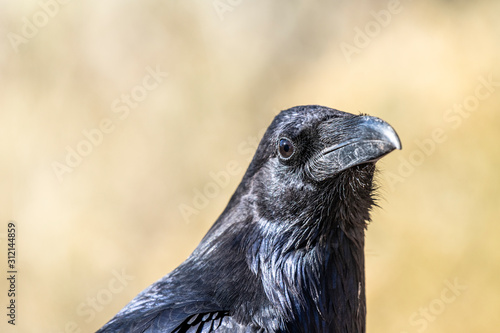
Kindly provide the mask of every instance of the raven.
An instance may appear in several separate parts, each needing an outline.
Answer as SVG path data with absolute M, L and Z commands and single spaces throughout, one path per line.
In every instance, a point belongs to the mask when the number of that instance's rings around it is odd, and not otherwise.
M 397 134 L 389 124 L 378 118 L 365 115 L 356 115 L 321 106 L 312 105 L 293 107 L 278 114 L 265 133 L 243 178 L 225 209 L 191 255 L 177 268 L 139 294 L 98 332 L 302 332 L 365 332 L 366 307 L 364 261 L 364 233 L 370 218 L 371 207 L 375 204 L 373 179 L 376 160 L 396 149 L 402 148 Z

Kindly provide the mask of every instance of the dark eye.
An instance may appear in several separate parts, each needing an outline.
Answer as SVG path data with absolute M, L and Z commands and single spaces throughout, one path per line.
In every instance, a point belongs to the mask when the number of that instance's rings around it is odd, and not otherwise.
M 278 143 L 279 148 L 279 152 L 282 157 L 286 159 L 290 158 L 293 155 L 294 151 L 294 147 L 293 143 L 289 140 L 285 138 L 283 138 L 279 140 L 279 145 Z

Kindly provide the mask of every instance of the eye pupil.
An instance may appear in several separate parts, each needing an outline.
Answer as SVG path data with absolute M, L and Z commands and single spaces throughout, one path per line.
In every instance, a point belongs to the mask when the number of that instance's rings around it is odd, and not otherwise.
M 294 152 L 294 147 L 292 143 L 287 139 L 280 139 L 279 144 L 279 150 L 280 154 L 283 158 L 287 158 L 291 157 Z

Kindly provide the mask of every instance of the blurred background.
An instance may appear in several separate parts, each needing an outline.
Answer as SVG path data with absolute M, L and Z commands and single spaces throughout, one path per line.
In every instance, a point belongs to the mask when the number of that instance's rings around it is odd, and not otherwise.
M 296 105 L 319 104 L 354 113 L 367 113 L 385 119 L 399 132 L 404 148 L 379 162 L 380 205 L 367 232 L 367 268 L 368 331 L 389 333 L 438 332 L 497 332 L 500 325 L 500 253 L 499 154 L 500 99 L 500 1 L 319 1 L 307 2 L 222 0 L 200 1 L 85 1 L 50 0 L 17 2 L 0 0 L 0 239 L 2 276 L 7 275 L 7 223 L 14 221 L 17 228 L 17 326 L 7 325 L 7 279 L 0 278 L 1 332 L 95 332 L 139 292 L 177 266 L 189 255 L 225 206 L 244 173 L 263 131 L 279 111 Z

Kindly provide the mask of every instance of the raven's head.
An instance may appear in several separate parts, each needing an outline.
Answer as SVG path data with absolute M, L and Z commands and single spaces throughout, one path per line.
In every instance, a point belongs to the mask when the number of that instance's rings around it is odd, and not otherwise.
M 336 214 L 336 222 L 355 222 L 368 219 L 367 211 L 371 205 L 372 180 L 376 161 L 385 155 L 396 149 L 401 149 L 401 144 L 397 134 L 389 124 L 378 118 L 365 115 L 355 115 L 321 106 L 299 106 L 280 112 L 269 127 L 260 143 L 254 158 L 245 176 L 260 195 L 255 196 L 256 206 L 262 218 L 280 223 L 316 220 L 327 215 Z

